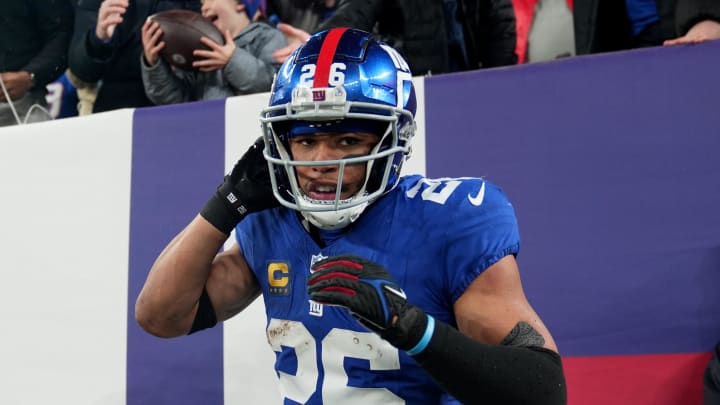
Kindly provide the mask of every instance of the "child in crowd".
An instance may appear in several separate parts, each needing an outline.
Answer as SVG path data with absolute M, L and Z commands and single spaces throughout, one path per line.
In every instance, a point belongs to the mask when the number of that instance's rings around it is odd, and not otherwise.
M 279 65 L 271 56 L 274 51 L 286 46 L 285 38 L 281 32 L 262 21 L 265 10 L 265 0 L 202 0 L 202 15 L 211 21 L 224 35 L 226 44 L 220 45 L 205 37 L 201 41 L 211 49 L 207 50 L 199 49 L 195 51 L 195 55 L 201 58 L 193 63 L 194 71 L 187 71 L 173 68 L 158 55 L 165 44 L 160 40 L 162 33 L 158 23 L 150 20 L 146 21 L 142 28 L 142 39 L 144 51 L 141 61 L 142 79 L 147 96 L 155 104 L 170 104 L 183 102 L 224 98 L 237 95 L 268 91 Z
M 82 0 L 72 2 L 76 4 L 74 31 L 68 54 L 68 66 L 73 75 L 67 78 L 86 84 L 85 88 L 78 87 L 82 109 L 90 108 L 93 113 L 108 111 L 123 108 L 135 108 L 153 105 L 145 93 L 138 61 L 144 51 L 140 33 L 143 24 L 150 15 L 167 10 L 178 9 L 200 12 L 202 0 Z

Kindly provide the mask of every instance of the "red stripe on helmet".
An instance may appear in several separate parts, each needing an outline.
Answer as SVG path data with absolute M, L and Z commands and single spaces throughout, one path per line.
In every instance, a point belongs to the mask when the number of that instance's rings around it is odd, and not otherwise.
M 322 45 L 318 59 L 316 69 L 313 85 L 314 88 L 323 88 L 328 87 L 329 82 L 330 68 L 336 52 L 341 37 L 348 28 L 336 28 L 329 31 L 326 36 Z

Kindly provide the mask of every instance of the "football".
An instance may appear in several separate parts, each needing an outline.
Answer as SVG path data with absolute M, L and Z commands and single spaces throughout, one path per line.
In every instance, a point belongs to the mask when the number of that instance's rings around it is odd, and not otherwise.
M 160 56 L 170 64 L 178 68 L 186 70 L 194 70 L 192 62 L 197 59 L 192 52 L 197 49 L 210 49 L 199 40 L 202 36 L 206 37 L 221 45 L 225 43 L 223 34 L 207 19 L 200 14 L 192 11 L 176 9 L 159 12 L 148 18 L 158 23 L 163 33 L 160 40 L 165 42 L 165 46 L 160 50 Z

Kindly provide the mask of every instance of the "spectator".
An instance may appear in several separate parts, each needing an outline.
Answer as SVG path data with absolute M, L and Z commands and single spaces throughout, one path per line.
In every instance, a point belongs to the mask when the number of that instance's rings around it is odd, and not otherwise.
M 47 85 L 48 92 L 46 99 L 48 106 L 48 111 L 53 119 L 73 117 L 79 115 L 79 109 L 80 101 L 78 97 L 77 89 L 72 82 L 67 71 L 57 80 Z
M 720 38 L 720 0 L 591 0 L 586 2 L 574 2 L 574 18 L 575 40 L 577 54 L 586 54 L 638 48 L 643 47 L 697 42 Z
M 0 13 L 0 126 L 47 120 L 52 118 L 46 110 L 47 106 L 45 99 L 47 92 L 46 86 L 60 77 L 67 67 L 67 51 L 72 32 L 73 16 L 73 7 L 70 0 L 13 0 L 2 2 L 2 9 Z
M 336 7 L 336 0 L 268 0 L 268 14 L 270 22 L 275 25 L 280 22 L 283 22 L 306 32 L 315 32 L 321 23 L 331 16 Z
M 704 390 L 703 395 L 704 401 L 704 405 L 720 405 L 720 341 L 718 341 L 716 345 L 712 356 L 705 370 L 703 384 Z
M 76 78 L 85 83 L 98 83 L 98 88 L 92 112 L 101 112 L 120 108 L 148 106 L 152 104 L 145 94 L 138 62 L 143 50 L 140 33 L 143 24 L 149 15 L 169 9 L 184 9 L 200 12 L 200 0 L 79 0 L 76 9 L 76 20 L 72 44 L 69 56 L 70 69 Z
M 220 45 L 207 38 L 201 39 L 211 50 L 195 50 L 195 55 L 203 58 L 192 63 L 198 71 L 184 71 L 172 68 L 166 61 L 158 56 L 164 44 L 159 38 L 162 33 L 158 23 L 149 20 L 143 25 L 142 32 L 144 55 L 141 61 L 143 82 L 147 96 L 156 104 L 166 104 L 223 98 L 243 94 L 268 91 L 279 66 L 272 57 L 272 52 L 286 45 L 285 39 L 282 33 L 264 22 L 259 21 L 264 15 L 264 1 L 238 0 L 202 0 L 202 15 L 212 21 L 225 37 L 225 45 Z
M 66 73 L 69 82 L 75 87 L 78 100 L 77 111 L 78 109 L 78 115 L 87 115 L 92 114 L 95 101 L 97 94 L 97 83 L 89 83 L 81 80 L 68 69 Z
M 318 31 L 336 27 L 350 27 L 374 32 L 383 40 L 398 50 L 410 64 L 413 75 L 419 75 L 517 64 L 515 18 L 511 0 L 482 1 L 478 0 L 339 0 L 336 10 L 330 18 L 320 25 Z M 308 33 L 286 24 L 279 24 L 278 28 L 286 34 L 290 45 L 275 54 L 276 58 L 282 62 L 296 48 L 309 37 Z
M 575 55 L 575 48 L 572 9 L 572 0 L 514 0 L 518 30 L 518 52 L 521 63 L 526 62 L 530 63 L 551 60 Z M 524 22 L 525 26 L 522 39 L 521 43 L 521 26 Z M 525 21 L 519 21 L 524 17 Z M 519 48 L 524 45 L 524 49 Z

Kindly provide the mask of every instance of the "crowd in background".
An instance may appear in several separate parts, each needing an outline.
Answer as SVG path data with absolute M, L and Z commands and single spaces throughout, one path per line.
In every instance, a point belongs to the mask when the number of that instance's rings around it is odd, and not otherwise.
M 237 95 L 268 91 L 279 65 L 314 32 L 344 25 L 369 31 L 401 52 L 416 75 L 438 74 L 550 60 L 568 56 L 654 46 L 694 43 L 720 38 L 720 2 L 714 0 L 494 0 L 110 0 L 0 0 L 0 18 L 0 126 L 44 120 L 110 110 L 222 98 Z M 202 56 L 205 60 L 189 69 L 179 69 L 161 58 L 162 33 L 157 24 L 148 22 L 150 15 L 169 9 L 191 10 L 213 21 L 226 38 L 222 45 L 209 41 Z

